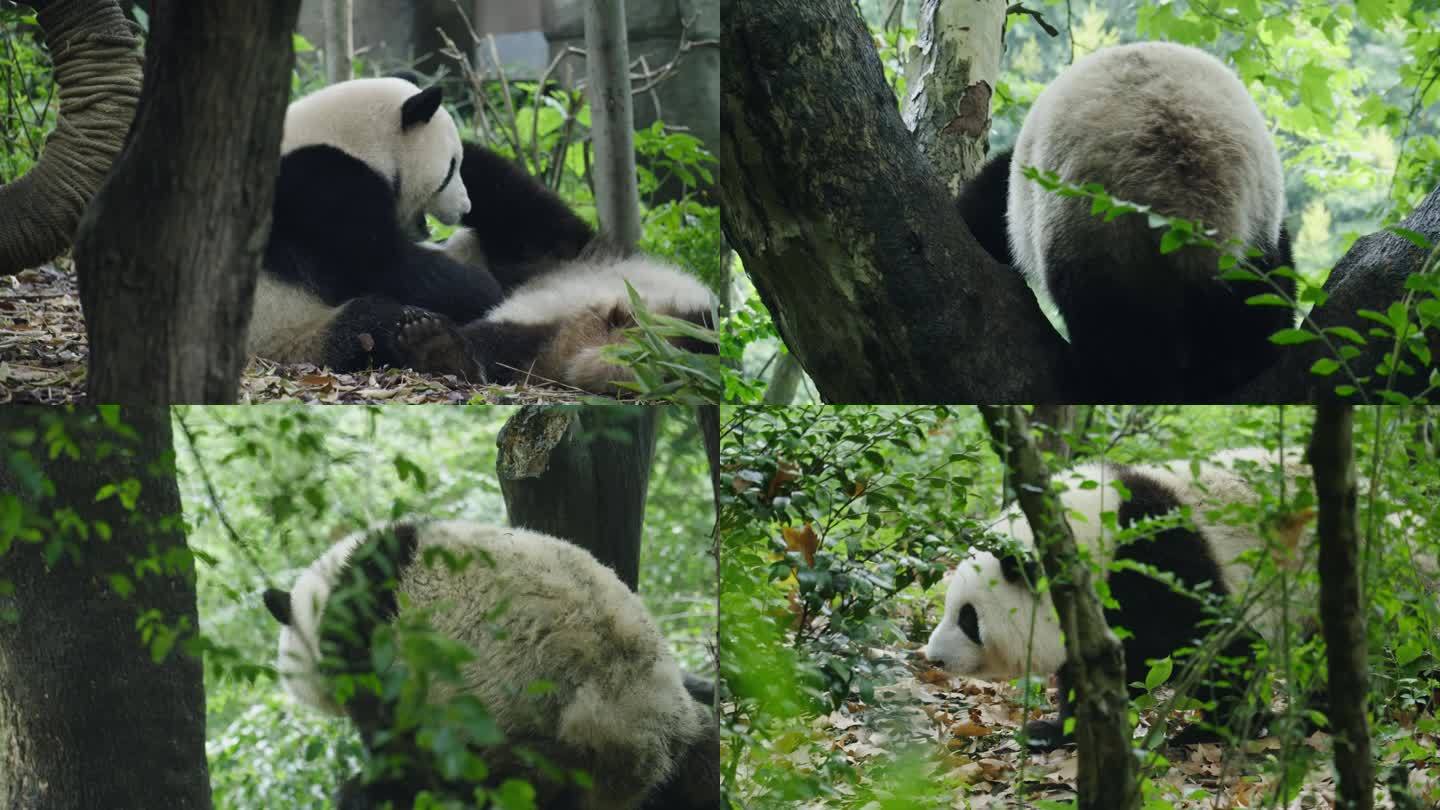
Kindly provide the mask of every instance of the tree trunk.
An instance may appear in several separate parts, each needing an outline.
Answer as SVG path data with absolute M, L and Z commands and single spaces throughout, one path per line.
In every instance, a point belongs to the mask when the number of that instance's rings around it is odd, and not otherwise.
M 722 225 L 785 340 L 826 400 L 842 402 L 1073 402 L 1079 397 L 1060 386 L 1070 354 L 1017 272 L 993 261 L 970 236 L 947 189 L 959 170 L 947 167 L 943 180 L 903 124 L 868 31 L 851 0 L 729 0 L 723 19 L 721 163 Z M 1419 268 L 1425 253 L 1396 235 L 1383 232 L 1358 240 L 1324 286 L 1332 297 L 1313 314 L 1322 326 L 1355 325 L 1365 335 L 1372 324 L 1354 314 L 1360 308 L 1382 311 L 1404 295 L 1404 279 Z M 1216 393 L 1234 402 L 1296 402 L 1332 388 L 1340 379 L 1313 377 L 1308 369 L 1328 349 L 1313 343 L 1286 349 L 1280 362 L 1239 391 Z M 1440 190 L 1438 186 L 1402 225 L 1440 244 Z M 948 113 L 971 127 L 979 112 L 938 109 L 929 86 L 925 107 L 939 123 Z M 1375 340 L 1355 363 L 1368 372 L 1384 354 L 1385 345 Z M 1399 379 L 1396 386 L 1407 393 L 1424 389 L 1426 379 Z
M 981 406 L 981 412 L 994 444 L 1014 481 L 1014 492 L 1033 532 L 1043 568 L 1051 584 L 1051 594 L 1065 639 L 1066 665 L 1071 674 L 1077 698 L 1075 737 L 1078 755 L 1078 807 L 1082 810 L 1133 810 L 1141 804 L 1136 760 L 1132 752 L 1132 728 L 1128 721 L 1129 706 L 1122 644 L 1106 625 L 1103 610 L 1092 584 L 1090 568 L 1081 561 L 1059 500 L 1052 491 L 1049 474 L 1038 447 L 1033 442 L 1024 412 L 1016 406 Z
M 906 96 L 903 117 L 920 151 L 925 155 L 952 197 L 958 198 L 963 182 L 974 176 L 985 159 L 988 148 L 991 100 L 999 75 L 1008 0 L 925 0 L 920 11 L 919 35 L 906 68 Z
M 199 633 L 193 561 L 185 545 L 173 460 L 169 414 L 166 408 L 96 412 L 0 407 L 0 493 L 19 493 L 25 529 L 0 557 L 0 580 L 15 589 L 10 594 L 0 587 L 0 806 L 17 810 L 149 810 L 206 810 L 211 804 L 205 748 L 205 703 L 201 662 L 182 650 Z M 50 435 L 66 436 L 75 450 L 50 457 Z M 178 632 L 175 645 L 161 648 L 157 642 Z M 61 510 L 73 513 L 73 520 L 58 520 Z
M 1038 448 L 1054 455 L 1056 462 L 1063 466 L 1069 464 L 1073 457 L 1073 447 L 1068 443 L 1074 430 L 1078 405 L 1038 405 L 1033 408 L 1030 422 L 1043 428 L 1036 440 Z
M 246 357 L 246 333 L 256 276 L 266 239 L 293 57 L 291 42 L 299 0 L 271 0 L 257 5 L 253 0 L 157 1 L 147 50 L 144 89 L 129 145 L 82 220 L 74 252 L 89 343 L 88 395 L 95 402 L 192 403 L 233 402 Z
M 350 79 L 354 52 L 353 21 L 353 0 L 323 0 L 324 50 L 325 67 L 328 84 L 334 84 Z
M 141 90 L 139 42 L 115 0 L 53 0 L 28 3 L 38 9 L 38 20 L 52 56 L 59 97 L 57 128 L 48 140 L 38 163 L 24 176 L 11 183 L 0 185 L 0 277 L 49 261 L 69 248 L 84 209 L 106 176 L 124 144 Z
M 764 395 L 764 403 L 768 405 L 786 406 L 792 403 L 804 376 L 804 370 L 793 354 L 785 350 L 775 360 L 775 366 Z
M 695 408 L 697 422 L 704 442 L 711 482 L 715 508 L 718 512 L 721 494 L 720 485 L 720 449 L 721 445 L 720 434 L 720 405 L 700 405 Z
M 524 406 L 504 425 L 496 442 L 500 450 L 497 471 L 511 524 L 566 539 L 590 551 L 599 560 L 613 569 L 632 589 L 637 588 L 640 546 L 651 465 L 660 411 L 652 406 L 589 405 L 585 406 Z
M 946 188 L 917 149 L 898 112 L 869 33 L 850 0 L 731 0 L 723 21 L 721 181 L 722 223 L 785 341 L 826 400 L 842 402 L 1057 402 L 1066 344 L 1052 328 L 1019 274 L 991 259 L 967 231 Z
M 1317 494 L 1321 617 L 1327 654 L 1330 707 L 1329 717 L 1333 739 L 1337 789 L 1336 810 L 1369 810 L 1373 803 L 1374 772 L 1367 718 L 1369 688 L 1367 654 L 1368 647 L 1359 560 L 1359 536 L 1356 523 L 1356 479 L 1353 464 L 1353 406 L 1323 401 L 1318 406 L 1309 451 Z
M 633 137 L 634 121 L 629 65 L 628 35 L 624 0 L 585 0 L 585 25 L 586 61 L 595 158 L 594 169 L 596 206 L 601 229 L 626 246 L 633 246 L 640 240 L 641 228 Z

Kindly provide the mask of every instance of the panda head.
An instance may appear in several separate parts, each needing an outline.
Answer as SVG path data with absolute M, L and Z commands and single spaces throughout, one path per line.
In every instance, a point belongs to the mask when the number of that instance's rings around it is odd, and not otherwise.
M 1024 675 L 1031 632 L 1031 618 L 1034 614 L 1033 645 L 1029 651 L 1030 671 L 1050 673 L 1063 662 L 1063 646 L 1048 596 L 1037 599 L 1033 587 L 1040 575 L 1038 564 L 1028 552 L 1018 551 L 999 557 L 989 551 L 974 551 L 958 565 L 949 582 L 943 616 L 922 651 L 924 657 L 951 674 L 989 680 L 1006 680 Z
M 338 542 L 312 563 L 299 577 L 290 591 L 268 589 L 264 594 L 264 602 L 268 610 L 282 626 L 278 648 L 278 669 L 282 686 L 299 702 L 332 714 L 343 715 L 344 711 L 335 698 L 320 670 L 321 654 L 319 636 L 321 622 L 327 601 L 351 555 L 364 539 L 364 534 L 358 534 Z
M 390 77 L 349 80 L 328 86 L 291 104 L 286 112 L 282 155 L 306 146 L 330 145 L 360 160 L 389 181 L 395 190 L 399 224 L 407 227 L 428 213 L 446 224 L 455 225 L 470 209 L 470 200 L 459 173 L 462 156 L 461 140 L 456 124 L 442 104 L 442 93 L 438 86 L 423 90 L 403 78 Z

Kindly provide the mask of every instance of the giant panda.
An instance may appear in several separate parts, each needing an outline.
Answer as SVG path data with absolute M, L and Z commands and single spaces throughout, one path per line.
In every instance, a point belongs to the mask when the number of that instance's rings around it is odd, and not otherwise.
M 1289 308 L 1246 305 L 1246 298 L 1275 290 L 1261 281 L 1221 281 L 1216 252 L 1195 247 L 1161 255 L 1161 230 L 1151 229 L 1144 215 L 1126 215 L 1109 222 L 1091 213 L 1089 200 L 1059 196 L 1023 176 L 1026 166 L 1054 172 L 1071 184 L 1099 183 L 1115 198 L 1150 206 L 1156 213 L 1202 221 L 1222 240 L 1235 238 L 1262 252 L 1253 264 L 1266 272 L 1294 264 L 1283 222 L 1286 206 L 1280 160 L 1264 119 L 1240 79 L 1220 61 L 1198 49 L 1160 41 L 1109 47 L 1080 58 L 1044 89 L 1028 112 L 1013 149 L 992 159 L 961 192 L 959 210 L 980 244 L 997 259 L 1021 270 L 1033 288 L 1052 299 L 1066 324 L 1076 360 L 1071 388 L 1086 401 L 1214 401 L 1273 363 L 1275 348 L 1266 338 L 1293 322 Z M 1294 279 L 1277 277 L 1273 280 L 1293 297 Z
M 1189 462 L 1148 465 L 1084 464 L 1062 474 L 1060 499 L 1078 547 L 1109 568 L 1107 587 L 1117 606 L 1105 609 L 1107 625 L 1129 630 L 1123 641 L 1126 684 L 1144 683 L 1151 662 L 1196 644 L 1212 631 L 1213 610 L 1200 598 L 1228 598 L 1244 592 L 1253 572 L 1247 552 L 1267 546 L 1252 522 L 1237 521 L 1225 510 L 1258 503 L 1259 496 L 1244 475 L 1273 475 L 1277 457 L 1263 450 L 1245 449 L 1224 452 L 1192 469 Z M 1041 576 L 1032 533 L 1018 507 L 1012 506 L 998 523 L 1018 547 L 1011 552 L 972 551 L 955 569 L 948 587 L 943 614 L 921 655 L 950 674 L 989 680 L 1008 680 L 1032 673 L 1059 675 L 1060 718 L 1031 721 L 1024 729 L 1030 746 L 1048 750 L 1065 742 L 1064 723 L 1074 712 L 1062 638 L 1048 590 L 1037 600 L 1033 588 Z M 1224 658 L 1250 658 L 1253 645 L 1278 638 L 1280 613 L 1273 600 L 1257 600 L 1250 606 L 1240 632 L 1219 652 Z M 1215 701 L 1219 716 L 1225 717 L 1243 701 L 1245 685 L 1228 681 L 1212 669 L 1196 696 Z M 1313 512 L 1301 509 L 1282 520 L 1275 532 L 1284 547 L 1297 545 Z M 1175 745 L 1214 739 L 1202 726 L 1195 724 L 1171 740 Z M 1307 471 L 1297 459 L 1285 458 L 1282 472 L 1293 486 Z M 1132 566 L 1139 564 L 1175 578 L 1187 594 Z M 1139 532 L 1118 546 L 1111 525 Z M 1104 513 L 1114 513 L 1115 524 L 1107 524 Z
M 694 276 L 660 259 L 620 247 L 595 231 L 548 188 L 504 157 L 477 144 L 465 144 L 461 175 L 473 205 L 461 218 L 462 225 L 443 246 L 448 255 L 496 277 L 506 298 L 496 309 L 462 327 L 470 356 L 482 359 L 488 379 L 505 384 L 526 381 L 553 382 L 595 393 L 620 393 L 614 383 L 633 379 L 633 373 L 604 359 L 603 348 L 626 340 L 625 331 L 636 325 L 626 284 L 630 285 L 651 313 L 675 317 L 713 330 L 716 299 L 712 291 Z M 716 354 L 715 343 L 674 337 L 671 343 L 693 353 Z M 447 341 L 441 341 L 442 352 L 452 349 Z
M 421 789 L 463 800 L 467 787 L 441 781 L 411 740 L 394 734 L 393 709 L 362 686 L 343 705 L 336 700 L 338 678 L 372 673 L 371 641 L 379 627 L 421 617 L 434 631 L 473 650 L 475 658 L 462 666 L 458 681 L 433 681 L 426 700 L 439 703 L 461 692 L 483 703 L 506 738 L 504 745 L 480 750 L 494 785 L 513 777 L 535 784 L 539 808 L 719 810 L 718 733 L 711 708 L 692 695 L 714 696 L 702 680 L 684 678 L 663 636 L 639 599 L 611 570 L 574 544 L 531 531 L 454 520 L 398 523 L 352 535 L 332 545 L 301 574 L 290 591 L 267 590 L 263 602 L 281 625 L 277 668 L 284 688 L 302 704 L 352 718 L 373 758 L 408 757 L 406 773 L 376 780 L 352 779 L 344 785 L 337 805 L 349 808 L 378 807 L 388 800 L 403 808 Z M 564 773 L 587 772 L 594 789 L 554 778 L 554 771 L 535 766 L 525 752 L 537 753 Z
M 457 126 L 443 106 L 440 88 L 422 90 L 404 79 L 388 77 L 343 81 L 291 103 L 286 113 L 270 234 L 255 295 L 248 341 L 248 353 L 282 362 L 304 362 L 349 372 L 376 365 L 399 365 L 480 377 L 480 369 L 466 353 L 452 322 L 468 322 L 481 316 L 501 301 L 501 287 L 491 274 L 414 243 L 413 224 L 427 213 L 453 225 L 469 212 L 472 203 L 458 172 L 463 154 Z M 427 369 L 415 347 L 425 344 L 431 357 L 438 342 L 454 348 L 443 365 Z

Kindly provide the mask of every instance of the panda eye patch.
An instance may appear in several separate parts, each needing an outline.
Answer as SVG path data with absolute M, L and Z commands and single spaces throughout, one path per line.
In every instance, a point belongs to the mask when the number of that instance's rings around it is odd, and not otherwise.
M 445 188 L 455 176 L 457 165 L 456 159 L 452 156 L 446 176 L 438 188 L 437 193 Z
M 972 603 L 967 603 L 958 611 L 957 623 L 961 630 L 977 645 L 981 645 L 982 641 L 978 624 L 978 615 Z

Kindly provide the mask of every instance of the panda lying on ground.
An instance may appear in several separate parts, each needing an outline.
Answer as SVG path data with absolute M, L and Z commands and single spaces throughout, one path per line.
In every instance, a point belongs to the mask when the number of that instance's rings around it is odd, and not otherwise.
M 713 327 L 714 295 L 695 278 L 654 258 L 612 251 L 559 197 L 509 161 L 477 145 L 463 144 L 436 87 L 423 91 L 403 78 L 342 81 L 292 103 L 287 112 L 271 234 L 256 293 L 248 345 L 250 353 L 282 362 L 307 362 L 345 372 L 385 364 L 506 383 L 529 378 L 605 393 L 628 372 L 601 359 L 600 349 L 624 339 L 621 332 L 635 325 L 624 283 L 630 282 L 652 311 Z M 427 212 L 446 224 L 465 224 L 442 251 L 414 243 Z M 688 350 L 715 353 L 714 344 L 675 341 Z
M 1265 122 L 1242 82 L 1229 68 L 1201 50 L 1169 43 L 1153 42 L 1110 47 L 1085 56 L 1063 71 L 1037 98 L 1026 117 L 1012 153 L 999 153 L 962 192 L 959 209 L 978 242 L 996 259 L 1021 270 L 1034 288 L 1050 295 L 1066 323 L 1077 361 L 1072 389 L 1082 401 L 1214 401 L 1273 363 L 1276 349 L 1266 338 L 1293 322 L 1290 308 L 1246 305 L 1248 297 L 1275 290 L 1261 281 L 1223 281 L 1216 252 L 1191 246 L 1162 256 L 1159 231 L 1151 228 L 1143 215 L 1126 215 L 1109 222 L 1091 213 L 1089 200 L 1058 196 L 1020 174 L 1024 166 L 1057 173 L 1064 182 L 1101 184 L 1112 197 L 1150 206 L 1159 214 L 1203 221 L 1222 240 L 1235 238 L 1263 252 L 1251 261 L 1264 272 L 1294 264 L 1283 220 L 1286 210 L 1281 164 Z M 1293 298 L 1294 279 L 1275 277 L 1274 281 Z
M 483 359 L 487 378 L 494 382 L 549 381 L 597 393 L 618 393 L 612 382 L 634 379 L 631 371 L 604 360 L 603 348 L 626 340 L 625 332 L 636 325 L 626 284 L 634 289 L 651 313 L 682 319 L 713 330 L 716 296 L 694 276 L 656 258 L 619 248 L 600 237 L 555 194 L 509 160 L 480 146 L 465 144 L 461 175 L 473 205 L 445 246 L 446 254 L 495 276 L 504 291 L 505 301 L 481 318 L 462 327 L 470 355 Z M 692 353 L 716 354 L 716 344 L 676 337 L 671 342 Z
M 1204 513 L 1230 504 L 1257 504 L 1258 495 L 1235 468 L 1237 464 L 1256 464 L 1261 475 L 1273 469 L 1274 455 L 1255 449 L 1223 452 L 1192 476 L 1188 462 L 1149 466 L 1084 464 L 1062 475 L 1069 488 L 1060 494 L 1078 548 L 1091 551 L 1102 565 L 1124 560 L 1173 576 L 1189 594 L 1179 592 L 1147 573 L 1126 566 L 1108 572 L 1109 593 L 1119 605 L 1104 612 L 1110 628 L 1124 627 L 1131 633 L 1123 640 L 1126 684 L 1143 683 L 1152 662 L 1201 643 L 1212 631 L 1213 611 L 1196 595 L 1230 598 L 1244 591 L 1254 572 L 1236 558 L 1253 549 L 1265 550 L 1265 542 L 1251 523 L 1209 522 Z M 948 587 L 944 613 L 922 654 L 951 674 L 990 680 L 1008 680 L 1024 676 L 1027 656 L 1034 674 L 1059 673 L 1059 720 L 1034 720 L 1024 727 L 1031 746 L 1050 750 L 1068 740 L 1062 729 L 1074 708 L 1061 633 L 1048 591 L 1036 602 L 1032 587 L 1042 574 L 1033 553 L 1033 535 L 1018 507 L 1012 507 L 1001 521 L 1021 548 L 1018 556 L 975 551 L 958 565 Z M 1251 660 L 1253 645 L 1277 639 L 1281 628 L 1272 603 L 1262 602 L 1245 617 L 1249 625 L 1220 650 L 1220 657 Z M 1195 696 L 1216 703 L 1217 718 L 1226 718 L 1243 703 L 1246 684 L 1226 680 L 1220 669 L 1211 669 Z M 1153 528 L 1115 548 L 1112 531 L 1102 532 L 1104 512 L 1114 512 L 1120 531 L 1154 519 Z M 1277 530 L 1282 540 L 1297 539 L 1311 513 L 1303 510 Z M 1173 745 L 1202 741 L 1213 737 L 1196 724 L 1172 740 Z M 1287 463 L 1286 476 L 1303 474 L 1301 464 Z M 1188 508 L 1190 519 L 1172 520 Z M 1034 612 L 1034 645 L 1028 643 Z M 1099 487 L 1083 488 L 1085 481 L 1099 482 Z M 1117 486 L 1130 494 L 1122 500 Z
M 578 546 L 535 532 L 460 521 L 397 524 L 348 537 L 331 547 L 302 573 L 291 592 L 267 590 L 264 603 L 281 624 L 278 667 L 284 687 L 299 701 L 328 712 L 347 715 L 355 722 L 373 759 L 402 756 L 406 770 L 368 784 L 357 777 L 342 788 L 340 807 L 379 807 L 384 800 L 405 808 L 421 789 L 464 799 L 467 787 L 442 781 L 412 739 L 393 736 L 394 708 L 361 686 L 343 706 L 336 701 L 337 678 L 371 673 L 371 641 L 379 627 L 421 615 L 431 629 L 474 650 L 475 658 L 461 667 L 464 693 L 481 701 L 506 737 L 504 745 L 478 750 L 489 768 L 489 785 L 517 777 L 534 783 L 539 808 L 719 810 L 718 734 L 711 708 L 694 696 L 713 696 L 713 687 L 696 678 L 687 684 L 667 645 L 639 598 L 611 571 Z M 583 770 L 594 782 L 590 790 L 534 766 L 527 753 L 538 754 L 566 774 Z M 439 704 L 458 693 L 456 684 L 436 680 L 426 699 Z M 539 682 L 550 684 L 546 691 L 527 688 Z

